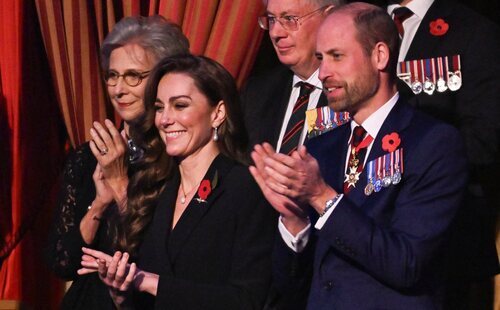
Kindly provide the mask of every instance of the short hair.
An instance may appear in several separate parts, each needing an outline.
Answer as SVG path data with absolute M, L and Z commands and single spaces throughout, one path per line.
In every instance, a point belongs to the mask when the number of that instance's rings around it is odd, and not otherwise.
M 163 17 L 158 15 L 148 17 L 138 16 L 126 17 L 116 23 L 112 30 L 106 37 L 102 44 L 100 51 L 101 57 L 101 65 L 103 70 L 108 70 L 110 55 L 114 49 L 130 44 L 136 44 L 143 48 L 147 53 L 155 58 L 155 62 L 165 57 L 170 56 L 189 53 L 189 42 L 182 32 L 179 26 L 167 20 Z
M 317 7 L 323 7 L 331 5 L 335 6 L 339 6 L 346 3 L 346 0 L 309 0 L 309 2 L 314 3 L 315 3 L 319 6 Z M 263 0 L 264 5 L 267 6 L 267 4 L 269 0 Z
M 371 4 L 359 2 L 355 2 L 334 8 L 330 13 L 345 13 L 353 17 L 353 23 L 357 31 L 356 36 L 366 55 L 370 56 L 375 46 L 379 42 L 383 42 L 389 47 L 389 65 L 388 69 L 391 74 L 391 79 L 395 78 L 399 52 L 399 36 L 395 24 L 386 11 L 379 7 Z
M 319 7 L 330 6 L 328 5 L 339 6 L 344 4 L 347 2 L 344 0 L 311 0 L 311 2 L 315 2 L 318 6 Z

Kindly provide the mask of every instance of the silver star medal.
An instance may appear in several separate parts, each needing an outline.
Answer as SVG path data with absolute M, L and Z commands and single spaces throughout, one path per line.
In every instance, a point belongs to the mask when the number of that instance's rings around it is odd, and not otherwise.
M 348 174 L 345 174 L 345 180 L 343 181 L 348 183 L 348 188 L 352 186 L 353 187 L 355 187 L 356 182 L 360 179 L 359 178 L 360 173 L 356 171 L 357 169 L 357 167 L 349 167 L 350 170 Z

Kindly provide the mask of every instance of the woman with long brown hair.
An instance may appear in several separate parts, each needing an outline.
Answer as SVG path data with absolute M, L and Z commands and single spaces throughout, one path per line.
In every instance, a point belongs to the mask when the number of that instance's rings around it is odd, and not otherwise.
M 145 119 L 131 130 L 132 136 L 146 152 L 139 165 L 141 172 L 134 175 L 129 187 L 128 207 L 121 244 L 127 253 L 118 252 L 112 257 L 91 249 L 83 249 L 87 255 L 82 262 L 81 273 L 98 271 L 102 280 L 116 292 L 128 292 L 131 288 L 156 296 L 155 307 L 161 309 L 262 309 L 271 279 L 271 252 L 274 236 L 276 217 L 248 172 L 245 153 L 247 139 L 239 107 L 237 90 L 233 78 L 221 65 L 205 57 L 188 56 L 166 58 L 158 64 L 150 75 L 145 97 L 146 109 Z M 138 262 L 128 265 L 129 253 L 138 251 Z M 143 241 L 136 240 L 136 232 L 145 230 Z M 127 297 L 122 297 L 119 301 L 125 306 Z

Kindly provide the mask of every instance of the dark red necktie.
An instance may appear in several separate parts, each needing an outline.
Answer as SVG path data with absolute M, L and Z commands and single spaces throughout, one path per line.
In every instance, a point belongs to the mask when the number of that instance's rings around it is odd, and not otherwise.
M 396 8 L 393 12 L 394 16 L 393 18 L 400 36 L 400 38 L 403 38 L 404 34 L 403 22 L 414 14 L 413 13 L 409 8 L 403 6 L 403 7 Z
M 305 121 L 305 114 L 309 101 L 310 93 L 316 88 L 312 85 L 304 82 L 299 82 L 298 85 L 300 85 L 300 91 L 299 96 L 295 104 L 283 138 L 282 145 L 281 143 L 280 153 L 289 155 L 298 148 L 299 143 L 301 134 L 302 133 Z
M 344 182 L 344 194 L 348 194 L 351 189 L 355 187 L 356 180 L 353 185 L 353 183 L 348 181 L 347 179 L 349 175 L 360 177 L 359 176 L 363 169 L 363 164 L 366 153 L 367 148 L 374 139 L 368 134 L 365 138 L 366 130 L 361 126 L 356 126 L 353 131 L 351 142 L 351 149 L 349 155 L 348 163 L 346 173 L 346 179 Z M 349 186 L 350 182 L 352 184 Z

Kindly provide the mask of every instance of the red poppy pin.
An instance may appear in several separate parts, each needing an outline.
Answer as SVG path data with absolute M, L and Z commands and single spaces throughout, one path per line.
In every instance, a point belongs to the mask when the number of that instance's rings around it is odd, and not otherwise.
M 218 179 L 218 172 L 216 171 L 213 179 L 212 182 L 210 180 L 206 179 L 202 180 L 199 187 L 197 195 L 198 195 L 198 197 L 194 199 L 200 203 L 205 202 L 206 202 L 206 200 L 214 188 L 216 187 Z
M 390 152 L 388 153 L 393 152 L 397 149 L 401 142 L 401 140 L 398 133 L 397 132 L 393 132 L 393 133 L 385 135 L 382 140 L 382 149 L 385 151 Z
M 446 34 L 449 29 L 449 24 L 445 22 L 442 18 L 439 18 L 434 21 L 431 21 L 430 24 L 430 33 L 435 36 L 441 36 L 445 34 Z

